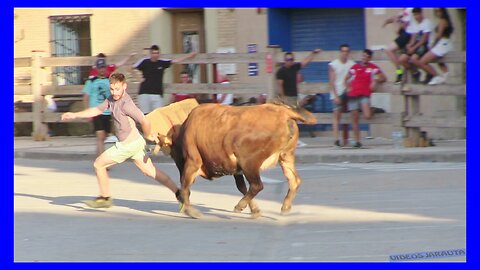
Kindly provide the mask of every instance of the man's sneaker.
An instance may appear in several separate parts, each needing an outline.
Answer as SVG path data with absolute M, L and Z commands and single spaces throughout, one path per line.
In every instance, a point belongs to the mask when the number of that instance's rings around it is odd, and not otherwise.
M 440 76 L 436 76 L 427 84 L 430 85 L 436 85 L 445 83 L 445 81 L 444 77 Z
M 412 75 L 412 82 L 414 83 L 418 83 L 420 82 L 420 78 L 421 74 L 418 70 L 416 73 L 415 71 Z
M 335 146 L 340 147 L 341 145 L 340 146 L 340 141 L 339 140 L 335 140 L 334 145 Z
M 425 80 L 421 83 L 426 84 L 427 84 L 431 81 L 434 76 L 429 73 L 427 73 Z
M 361 148 L 362 146 L 363 145 L 359 142 L 357 142 L 351 147 L 356 148 Z
M 442 78 L 443 77 L 446 82 L 447 80 L 447 78 L 449 74 L 449 72 L 446 72 L 442 74 Z
M 396 79 L 395 84 L 401 84 L 403 79 L 403 69 L 397 69 L 396 72 L 396 77 L 397 75 Z
M 184 201 L 181 195 L 180 189 L 178 189 L 175 194 L 177 201 L 178 199 L 179 205 L 179 212 L 182 213 L 185 211 L 184 205 Z
M 90 207 L 95 208 L 108 208 L 112 206 L 113 206 L 113 201 L 111 197 L 105 197 L 100 196 L 92 200 L 88 200 L 83 202 Z

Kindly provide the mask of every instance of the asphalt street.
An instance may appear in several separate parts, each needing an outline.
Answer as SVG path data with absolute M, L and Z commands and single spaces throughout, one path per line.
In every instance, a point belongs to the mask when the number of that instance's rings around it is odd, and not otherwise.
M 374 163 L 370 164 L 344 163 L 298 164 L 297 168 L 303 181 L 290 214 L 285 216 L 280 215 L 281 204 L 288 187 L 279 167 L 262 173 L 265 186 L 256 199 L 262 211 L 262 218 L 251 219 L 247 208 L 243 213 L 233 213 L 233 208 L 241 197 L 235 186 L 233 177 L 226 176 L 211 182 L 198 177 L 192 188 L 191 202 L 203 215 L 202 219 L 192 219 L 179 212 L 175 197 L 169 190 L 144 176 L 129 162 L 115 166 L 110 172 L 115 207 L 101 210 L 89 208 L 81 202 L 99 194 L 91 161 L 66 161 L 16 158 L 14 162 L 14 258 L 16 262 L 87 261 L 133 261 L 137 262 L 166 261 L 285 261 L 290 262 L 319 261 L 372 261 L 389 262 L 392 255 L 466 248 L 466 163 Z M 178 172 L 173 163 L 156 164 L 178 183 Z M 443 258 L 430 258 L 425 261 L 466 261 L 465 255 Z

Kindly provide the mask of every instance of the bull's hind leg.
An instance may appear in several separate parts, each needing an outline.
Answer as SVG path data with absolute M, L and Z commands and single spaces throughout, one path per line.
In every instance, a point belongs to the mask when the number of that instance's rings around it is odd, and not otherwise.
M 263 185 L 261 181 L 259 170 L 259 167 L 255 167 L 254 169 L 245 169 L 243 170 L 246 178 L 249 183 L 249 187 L 243 198 L 237 204 L 234 209 L 235 212 L 240 212 L 244 210 L 245 208 L 259 192 L 263 189 Z M 260 213 L 253 213 L 252 211 L 252 217 L 257 219 L 260 215 Z
M 246 187 L 245 180 L 242 174 L 236 174 L 234 176 L 237 188 L 244 196 L 247 192 L 247 188 Z M 252 199 L 249 204 L 249 207 L 251 211 L 252 216 L 258 217 L 262 214 L 260 214 L 260 210 L 258 206 L 254 201 L 253 199 Z M 235 207 L 234 211 L 237 212 L 241 212 Z
M 282 168 L 283 172 L 287 179 L 289 185 L 289 189 L 283 203 L 281 210 L 281 214 L 286 214 L 291 211 L 292 204 L 302 180 L 298 175 L 296 170 L 295 163 L 294 154 L 286 154 L 279 163 Z
M 183 199 L 183 207 L 182 211 L 189 216 L 197 219 L 202 217 L 202 214 L 198 210 L 191 206 L 189 198 L 190 194 L 190 188 L 192 184 L 193 184 L 198 173 L 199 168 L 194 164 L 196 163 L 187 160 L 185 164 L 183 172 L 181 178 L 181 195 Z

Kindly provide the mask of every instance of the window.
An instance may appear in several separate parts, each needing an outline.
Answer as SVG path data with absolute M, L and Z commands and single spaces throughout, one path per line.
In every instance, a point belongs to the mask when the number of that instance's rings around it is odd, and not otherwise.
M 51 34 L 51 49 L 53 57 L 80 56 L 91 56 L 90 15 L 67 15 L 65 16 L 50 16 Z M 82 84 L 87 78 L 90 67 L 86 66 L 84 67 L 71 66 L 67 67 L 56 67 L 54 71 L 54 81 L 56 81 L 58 85 L 69 85 Z

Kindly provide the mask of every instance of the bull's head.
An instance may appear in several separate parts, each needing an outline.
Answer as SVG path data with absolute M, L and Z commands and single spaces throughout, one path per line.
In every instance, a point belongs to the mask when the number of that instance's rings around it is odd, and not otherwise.
M 151 125 L 151 129 L 150 131 L 155 139 L 157 145 L 152 153 L 157 154 L 160 150 L 169 156 L 171 152 L 171 147 L 177 135 L 179 128 L 188 116 L 188 114 L 199 104 L 196 100 L 191 98 L 170 104 L 170 105 L 164 107 L 158 108 L 146 115 L 146 119 L 150 121 Z
M 153 152 L 156 156 L 160 150 L 167 156 L 170 155 L 172 142 L 171 136 L 158 134 L 156 142 L 157 144 Z

